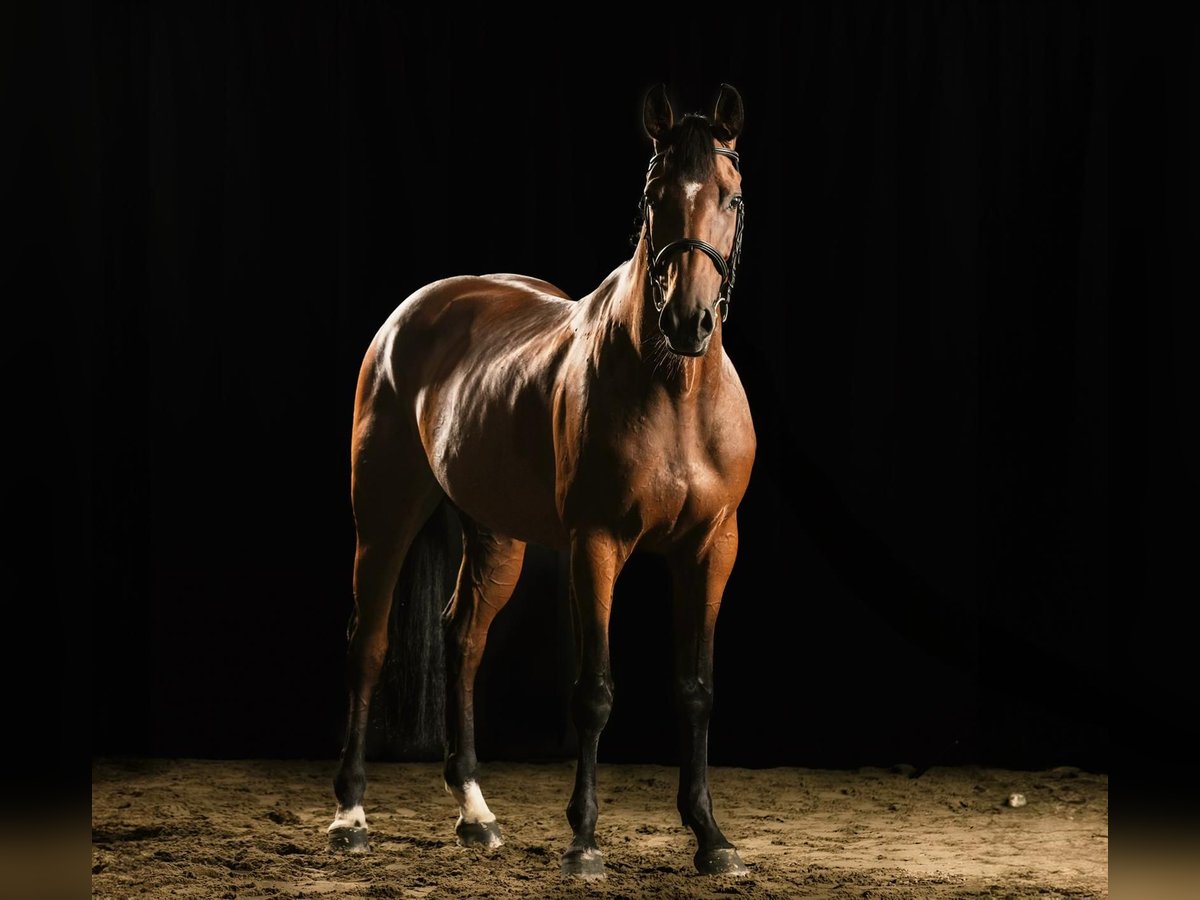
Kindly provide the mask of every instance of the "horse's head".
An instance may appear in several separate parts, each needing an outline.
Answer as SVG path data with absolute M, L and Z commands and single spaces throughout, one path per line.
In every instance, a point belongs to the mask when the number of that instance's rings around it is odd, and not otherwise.
M 734 149 L 743 124 L 743 104 L 739 93 L 729 85 L 722 85 L 713 116 L 686 115 L 677 123 L 663 85 L 656 86 L 647 94 L 644 105 L 644 127 L 656 151 L 648 170 L 644 201 L 645 229 L 652 297 L 659 314 L 659 327 L 671 350 L 681 355 L 700 356 L 707 350 L 719 316 L 724 317 L 739 253 L 742 218 L 741 178 Z

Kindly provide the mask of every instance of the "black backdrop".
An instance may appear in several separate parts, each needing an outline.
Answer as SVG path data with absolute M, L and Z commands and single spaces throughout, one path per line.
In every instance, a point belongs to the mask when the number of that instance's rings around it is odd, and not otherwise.
M 1087 4 L 809 4 L 777 17 L 718 27 L 704 15 L 540 28 L 497 10 L 478 16 L 383 3 L 106 8 L 54 22 L 51 59 L 33 67 L 56 101 L 28 109 L 34 126 L 10 142 L 12 169 L 48 158 L 53 168 L 6 277 L 39 276 L 48 288 L 28 302 L 46 321 L 12 349 L 44 389 L 14 391 L 9 413 L 39 424 L 5 494 L 29 510 L 25 542 L 6 547 L 9 584 L 90 603 L 90 636 L 65 612 L 58 617 L 90 660 L 93 753 L 328 757 L 337 751 L 345 708 L 341 678 L 354 541 L 348 498 L 348 434 L 357 366 L 376 327 L 412 289 L 449 273 L 515 271 L 539 275 L 581 297 L 627 255 L 648 148 L 637 115 L 646 86 L 666 80 L 680 110 L 707 109 L 721 80 L 743 91 L 747 241 L 726 342 L 749 394 L 761 450 L 741 516 L 742 548 L 719 625 L 712 760 L 725 764 L 947 762 L 1108 765 L 1108 596 L 1140 593 L 1154 557 L 1172 552 L 1171 535 L 1143 516 L 1146 499 L 1169 490 L 1159 466 L 1195 444 L 1175 392 L 1135 398 L 1137 384 L 1171 378 L 1185 359 L 1172 324 L 1196 278 L 1180 262 L 1196 235 L 1164 224 L 1196 207 L 1196 184 L 1170 180 L 1196 150 L 1185 58 L 1166 27 L 1153 38 Z M 563 703 L 572 673 L 558 559 L 532 552 L 518 597 L 497 623 L 482 679 L 481 757 L 558 755 L 570 744 Z M 601 758 L 671 760 L 665 575 L 656 560 L 635 558 L 619 585 L 613 624 L 616 703 Z M 1161 151 L 1132 187 L 1110 176 L 1146 139 Z M 1165 297 L 1166 313 L 1121 313 L 1109 299 L 1116 291 Z M 47 534 L 67 551 L 32 574 L 21 563 Z M 1132 486 L 1109 485 L 1117 452 L 1143 472 Z M 1158 118 L 1146 100 L 1188 110 L 1183 119 Z M 9 194 L 34 198 L 35 187 L 14 177 Z M 1114 409 L 1136 439 L 1118 445 Z M 1195 498 L 1195 479 L 1168 487 Z

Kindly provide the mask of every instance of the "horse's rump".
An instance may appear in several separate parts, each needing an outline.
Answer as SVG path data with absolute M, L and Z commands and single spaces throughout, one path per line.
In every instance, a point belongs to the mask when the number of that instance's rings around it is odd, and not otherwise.
M 396 415 L 404 419 L 400 430 L 419 441 L 429 467 L 444 492 L 467 515 L 495 531 L 552 545 L 562 543 L 554 506 L 554 450 L 551 423 L 555 385 L 572 337 L 571 318 L 577 307 L 565 294 L 544 281 L 513 275 L 455 277 L 427 285 L 404 301 L 375 336 L 360 377 L 359 423 Z

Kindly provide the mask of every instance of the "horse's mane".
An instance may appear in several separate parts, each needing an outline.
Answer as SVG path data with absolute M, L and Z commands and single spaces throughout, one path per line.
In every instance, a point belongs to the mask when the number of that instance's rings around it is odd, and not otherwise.
M 713 175 L 714 163 L 712 122 L 708 117 L 697 114 L 687 114 L 665 136 L 665 162 L 668 172 L 683 181 L 694 182 L 705 182 Z

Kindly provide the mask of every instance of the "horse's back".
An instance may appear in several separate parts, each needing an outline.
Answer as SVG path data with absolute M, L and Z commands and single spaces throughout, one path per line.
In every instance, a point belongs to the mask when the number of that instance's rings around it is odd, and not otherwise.
M 413 393 L 437 378 L 441 370 L 461 362 L 464 357 L 483 354 L 505 345 L 543 344 L 557 336 L 575 306 L 570 297 L 550 283 L 521 275 L 501 274 L 478 276 L 456 276 L 427 284 L 401 302 L 375 334 L 364 360 L 359 386 L 389 387 L 392 394 Z

